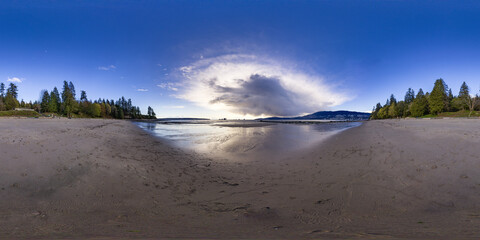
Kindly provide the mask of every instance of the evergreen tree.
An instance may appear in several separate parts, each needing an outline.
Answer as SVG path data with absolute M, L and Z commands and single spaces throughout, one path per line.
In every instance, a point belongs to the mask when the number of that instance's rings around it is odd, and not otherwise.
M 2 101 L 5 97 L 5 85 L 4 83 L 0 83 L 0 98 L 2 98 Z
M 72 82 L 70 81 L 68 85 L 68 86 L 74 100 L 76 97 L 76 93 L 75 88 Z
M 378 102 L 374 108 L 373 107 L 372 113 L 370 118 L 373 119 L 377 119 L 379 118 L 378 115 L 379 112 L 382 107 L 383 106 L 379 103 Z
M 64 81 L 63 89 L 62 94 L 62 112 L 70 118 L 73 111 L 74 100 L 72 92 L 67 81 Z
M 449 88 L 447 98 L 448 111 L 453 111 L 454 107 L 452 106 L 453 104 L 454 95 L 453 94 L 451 88 Z
M 464 110 L 468 108 L 470 112 L 469 115 L 470 117 L 472 113 L 478 105 L 480 100 L 477 94 L 475 97 L 470 96 L 469 88 L 465 82 L 463 82 L 461 86 L 458 98 L 461 100 L 462 107 Z
M 40 104 L 41 112 L 48 112 L 50 110 L 50 106 L 51 98 L 47 90 L 43 90 L 42 99 Z
M 5 102 L 6 111 L 7 110 L 12 110 L 19 106 L 19 103 L 17 99 L 18 94 L 18 90 L 16 85 L 12 83 L 10 83 L 9 87 L 7 90 L 7 91 L 4 102 Z
M 429 103 L 430 113 L 434 114 L 438 114 L 442 112 L 446 109 L 447 97 L 446 89 L 444 81 L 440 78 L 435 81 L 434 87 L 431 93 L 430 92 Z
M 156 114 L 153 109 L 152 107 L 152 118 L 156 119 Z
M 15 99 L 18 97 L 18 91 L 17 87 L 14 83 L 10 83 L 9 88 L 7 90 L 7 94 L 11 94 Z
M 421 88 L 420 88 L 415 99 L 414 100 L 411 106 L 411 115 L 414 117 L 420 117 L 428 113 L 428 101 Z
M 51 91 L 50 96 L 50 102 L 49 111 L 53 113 L 59 113 L 59 112 L 61 108 L 61 98 L 59 93 L 57 87 L 54 87 L 53 91 Z
M 408 104 L 412 103 L 415 98 L 415 96 L 414 92 L 412 88 L 409 88 L 406 93 L 404 99 L 405 104 L 410 105 Z
M 81 102 L 76 100 L 75 95 L 75 88 L 73 83 L 71 82 L 64 81 L 61 95 L 56 87 L 50 92 L 44 89 L 41 93 L 41 97 L 40 101 L 31 102 L 27 103 L 22 99 L 20 103 L 17 99 L 18 95 L 18 88 L 14 83 L 10 83 L 8 89 L 5 89 L 5 84 L 0 83 L 0 111 L 11 110 L 17 107 L 30 108 L 38 112 L 43 112 L 60 113 L 70 117 L 75 113 L 79 113 L 80 107 L 79 103 L 86 103 L 87 107 L 81 109 L 82 112 L 93 117 L 112 117 L 121 119 L 128 118 L 141 118 L 142 116 L 139 107 L 133 105 L 131 99 L 126 100 L 123 96 L 116 102 L 113 100 L 107 100 L 100 98 L 93 103 L 87 99 L 86 91 L 81 91 L 80 96 Z M 155 112 L 151 108 L 150 117 L 155 119 Z
M 81 94 L 80 101 L 83 102 L 88 101 L 86 93 L 83 89 L 81 92 Z
M 462 102 L 462 104 L 461 106 L 463 110 L 466 110 L 468 107 L 468 101 L 470 97 L 469 88 L 465 81 L 463 82 L 460 88 L 459 94 L 458 97 Z
M 391 94 L 390 99 L 390 106 L 392 104 L 396 104 L 397 102 L 397 101 L 393 94 Z
M 148 105 L 148 109 L 147 113 L 149 118 L 156 118 L 156 115 L 153 109 L 154 108 L 152 108 L 149 106 Z

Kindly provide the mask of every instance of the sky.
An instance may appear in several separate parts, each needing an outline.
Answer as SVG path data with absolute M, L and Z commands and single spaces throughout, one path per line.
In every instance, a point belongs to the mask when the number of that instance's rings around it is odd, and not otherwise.
M 0 82 L 18 84 L 19 99 L 39 101 L 42 89 L 52 90 L 56 86 L 60 91 L 64 80 L 73 82 L 77 91 L 85 90 L 89 99 L 117 99 L 123 96 L 130 98 L 145 114 L 148 106 L 152 106 L 159 117 L 251 118 L 269 116 L 293 116 L 324 110 L 347 110 L 368 112 L 378 102 L 384 103 L 391 93 L 401 100 L 408 88 L 431 91 L 435 80 L 442 77 L 456 95 L 465 80 L 473 93 L 480 91 L 480 2 L 476 1 L 222 1 L 42 1 L 7 1 L 0 1 Z

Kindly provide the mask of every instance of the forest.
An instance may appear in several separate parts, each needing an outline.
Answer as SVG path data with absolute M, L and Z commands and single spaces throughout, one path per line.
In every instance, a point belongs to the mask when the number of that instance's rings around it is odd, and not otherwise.
M 476 111 L 480 110 L 479 108 L 480 98 L 478 94 L 472 95 L 468 86 L 464 81 L 461 86 L 458 95 L 453 95 L 452 91 L 444 81 L 444 80 L 440 78 L 435 81 L 432 91 L 424 93 L 424 91 L 420 88 L 416 95 L 413 89 L 409 88 L 405 95 L 404 100 L 398 101 L 393 94 L 390 97 L 383 106 L 379 103 L 377 103 L 372 110 L 371 119 L 406 118 L 407 117 L 464 117 L 479 116 L 480 114 Z
M 4 83 L 0 83 L 0 116 L 28 116 L 27 112 L 33 112 L 46 116 L 58 116 L 86 118 L 104 118 L 127 119 L 155 119 L 156 115 L 153 109 L 149 105 L 147 115 L 142 114 L 138 106 L 133 105 L 131 99 L 126 100 L 123 96 L 116 101 L 107 99 L 89 100 L 85 91 L 80 91 L 80 99 L 75 98 L 77 96 L 74 84 L 71 82 L 64 81 L 61 94 L 56 86 L 52 91 L 44 90 L 41 93 L 41 99 L 33 102 L 18 101 L 18 88 L 14 83 L 10 83 L 7 89 Z

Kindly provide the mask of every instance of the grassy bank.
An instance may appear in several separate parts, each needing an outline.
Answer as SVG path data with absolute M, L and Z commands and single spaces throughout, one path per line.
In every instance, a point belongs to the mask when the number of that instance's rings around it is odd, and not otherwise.
M 434 115 L 430 114 L 422 116 L 422 118 L 427 118 L 444 117 L 460 117 L 458 118 L 467 117 L 480 117 L 480 111 L 473 111 L 470 116 L 470 111 L 460 110 L 462 111 L 452 112 L 447 112 L 439 113 L 438 115 Z
M 8 111 L 0 111 L 0 117 L 36 117 L 40 116 L 40 114 L 34 111 L 17 111 L 12 110 Z

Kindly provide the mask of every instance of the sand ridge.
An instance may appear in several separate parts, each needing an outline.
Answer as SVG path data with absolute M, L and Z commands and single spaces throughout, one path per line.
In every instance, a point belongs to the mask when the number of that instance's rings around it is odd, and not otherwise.
M 386 239 L 467 239 L 479 237 L 480 211 L 478 204 L 480 196 L 479 151 L 480 121 L 468 119 L 371 121 L 333 136 L 326 142 L 292 157 L 281 159 L 258 159 L 246 162 L 219 160 L 173 147 L 160 139 L 151 136 L 128 121 L 88 119 L 0 119 L 0 238 L 200 238 L 225 239 L 303 239 L 311 238 Z

